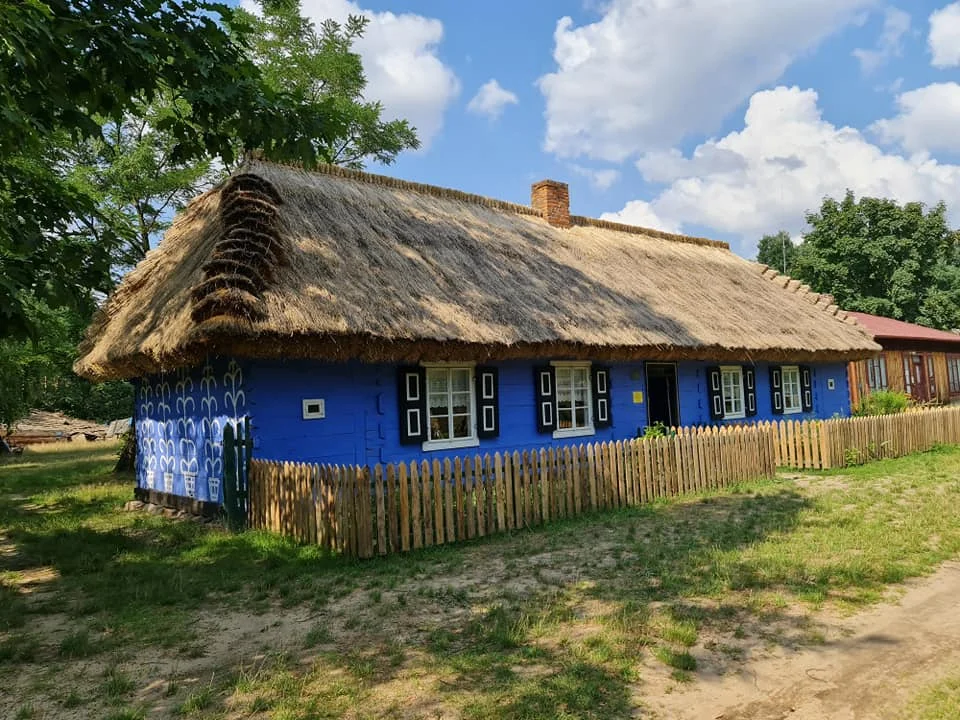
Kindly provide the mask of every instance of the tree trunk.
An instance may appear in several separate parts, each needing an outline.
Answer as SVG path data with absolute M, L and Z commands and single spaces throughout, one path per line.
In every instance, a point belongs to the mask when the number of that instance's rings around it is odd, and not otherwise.
M 114 472 L 120 473 L 125 472 L 133 472 L 135 469 L 137 442 L 136 437 L 136 427 L 135 423 L 131 423 L 131 427 L 123 436 L 123 444 L 118 454 L 117 462 L 114 468 Z

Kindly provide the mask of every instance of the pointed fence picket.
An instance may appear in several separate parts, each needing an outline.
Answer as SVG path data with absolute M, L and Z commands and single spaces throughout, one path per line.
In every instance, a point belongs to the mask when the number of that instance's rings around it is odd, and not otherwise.
M 775 471 L 770 431 L 759 427 L 689 428 L 671 437 L 632 440 L 440 460 L 361 467 L 252 460 L 250 464 L 250 526 L 289 535 L 301 543 L 319 545 L 331 551 L 364 558 L 509 531 L 600 510 L 638 505 L 662 497 L 772 476 Z M 733 462 L 736 454 L 743 454 L 749 461 Z
M 288 535 L 305 544 L 317 544 L 329 550 L 363 558 L 465 540 L 608 509 L 639 505 L 661 498 L 702 491 L 775 475 L 776 468 L 826 469 L 929 450 L 940 444 L 960 444 L 960 407 L 954 406 L 888 416 L 806 421 L 759 422 L 751 425 L 677 428 L 671 436 L 489 454 L 442 460 L 380 465 L 374 467 L 306 464 L 252 459 L 249 463 L 249 525 Z

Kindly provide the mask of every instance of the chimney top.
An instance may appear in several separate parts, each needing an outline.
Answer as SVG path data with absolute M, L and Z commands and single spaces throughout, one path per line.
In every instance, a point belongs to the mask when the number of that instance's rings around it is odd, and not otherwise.
M 566 183 L 546 179 L 532 185 L 531 192 L 531 205 L 536 210 L 554 227 L 567 228 L 571 227 L 569 204 L 569 189 Z

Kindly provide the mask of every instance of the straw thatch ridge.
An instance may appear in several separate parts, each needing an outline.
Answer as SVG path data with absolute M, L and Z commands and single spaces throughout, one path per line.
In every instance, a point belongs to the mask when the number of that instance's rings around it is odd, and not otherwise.
M 761 263 L 761 274 L 788 291 L 795 292 L 808 301 L 829 314 L 848 324 L 858 326 L 866 334 L 870 334 L 857 320 L 854 316 L 840 309 L 835 303 L 833 295 L 813 291 L 810 286 L 781 273 L 774 268 Z
M 191 291 L 193 305 L 191 316 L 194 322 L 201 323 L 220 316 L 227 316 L 253 321 L 265 318 L 265 310 L 262 293 L 275 276 L 275 272 L 285 258 L 277 222 L 278 206 L 282 204 L 282 199 L 274 187 L 266 180 L 254 174 L 242 173 L 233 176 L 225 184 L 221 192 L 220 218 L 223 229 L 222 239 L 216 244 L 209 260 L 202 265 L 203 281 Z
M 571 225 L 587 226 L 641 235 L 678 242 L 714 247 L 729 250 L 730 246 L 726 242 L 699 237 L 677 234 L 649 228 L 582 216 L 576 216 L 570 215 Z
M 92 379 L 128 378 L 197 363 L 209 355 L 379 361 L 456 360 L 504 360 L 514 358 L 579 358 L 599 360 L 686 359 L 745 361 L 839 361 L 871 356 L 880 349 L 865 333 L 835 317 L 836 309 L 795 284 L 731 253 L 721 243 L 678 241 L 677 237 L 599 221 L 577 223 L 566 229 L 554 227 L 530 208 L 337 168 L 309 171 L 251 159 L 233 177 L 247 176 L 243 197 L 258 208 L 269 207 L 270 223 L 240 223 L 230 198 L 240 181 L 230 180 L 187 206 L 161 244 L 124 279 L 91 327 L 74 369 Z M 210 277 L 222 276 L 225 289 L 251 296 L 214 313 L 197 313 Z M 234 230 L 247 232 L 240 247 L 227 242 Z M 252 248 L 257 251 L 242 264 L 238 257 Z
M 525 215 L 542 216 L 541 212 L 532 207 L 448 188 L 398 179 L 390 176 L 380 175 L 329 164 L 321 164 L 307 171 L 300 163 L 288 162 L 272 162 L 272 164 L 306 173 L 319 173 L 401 190 L 408 190 L 422 194 L 466 202 Z

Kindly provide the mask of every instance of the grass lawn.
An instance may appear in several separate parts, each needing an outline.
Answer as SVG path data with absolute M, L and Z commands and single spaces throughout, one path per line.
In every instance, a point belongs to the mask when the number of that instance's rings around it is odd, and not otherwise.
M 956 720 L 960 711 L 960 668 L 944 680 L 929 687 L 916 695 L 911 701 L 901 716 L 901 720 Z
M 333 718 L 345 717 L 612 718 L 632 716 L 651 692 L 668 692 L 696 679 L 707 668 L 721 673 L 769 647 L 810 645 L 825 642 L 817 611 L 848 612 L 883 598 L 899 581 L 927 573 L 960 551 L 960 447 L 828 473 L 813 473 L 569 521 L 471 543 L 355 563 L 263 533 L 230 534 L 217 527 L 120 510 L 131 495 L 132 480 L 109 475 L 115 448 L 93 444 L 80 449 L 48 448 L 0 462 L 0 717 Z M 917 703 L 956 702 L 956 685 L 948 682 Z

